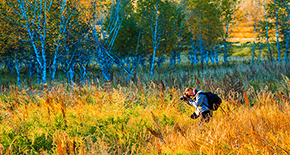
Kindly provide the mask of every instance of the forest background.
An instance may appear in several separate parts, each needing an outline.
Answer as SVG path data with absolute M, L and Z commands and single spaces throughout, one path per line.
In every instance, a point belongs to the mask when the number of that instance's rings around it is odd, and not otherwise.
M 100 0 L 96 1 L 60 0 L 6 0 L 0 2 L 0 49 L 0 81 L 1 85 L 0 112 L 0 154 L 86 154 L 90 153 L 107 154 L 193 154 L 267 153 L 289 154 L 290 142 L 287 138 L 289 134 L 290 95 L 289 34 L 289 0 L 260 0 L 255 1 L 221 0 L 212 1 L 208 0 Z M 215 112 L 212 120 L 207 124 L 200 126 L 188 117 L 194 110 L 177 100 L 187 86 L 217 93 L 223 100 L 221 108 Z
M 189 61 L 191 65 L 219 64 L 221 60 L 228 65 L 228 55 L 233 56 L 246 57 L 252 55 L 252 60 L 268 59 L 282 61 L 288 61 L 289 41 L 289 12 L 288 1 L 235 1 L 230 0 L 210 1 L 141 1 L 60 1 L 2 1 L 1 6 L 1 67 L 7 69 L 11 76 L 16 76 L 18 87 L 22 78 L 36 79 L 37 83 L 47 83 L 64 76 L 57 76 L 65 73 L 67 82 L 82 81 L 83 83 L 87 80 L 96 78 L 104 82 L 112 80 L 112 69 L 117 68 L 129 80 L 136 71 L 137 66 L 149 67 L 150 73 L 153 77 L 155 68 L 162 66 L 164 62 L 169 62 L 170 66 L 180 65 L 182 61 Z

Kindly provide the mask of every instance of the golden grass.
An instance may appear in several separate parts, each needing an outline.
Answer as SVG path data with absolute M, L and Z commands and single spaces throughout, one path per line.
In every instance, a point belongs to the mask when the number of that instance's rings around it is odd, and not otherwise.
M 34 103 L 30 103 L 26 106 L 20 105 L 12 111 L 8 109 L 0 112 L 7 114 L 1 125 L 1 129 L 12 130 L 15 132 L 26 132 L 27 137 L 32 139 L 33 145 L 33 136 L 50 133 L 49 126 L 53 126 L 51 123 L 53 117 L 59 114 L 63 117 L 63 127 L 68 125 L 67 129 L 57 130 L 51 133 L 54 146 L 52 149 L 58 154 L 75 154 L 77 151 L 79 154 L 96 153 L 120 153 L 124 151 L 133 154 L 134 150 L 139 153 L 167 153 L 171 154 L 184 153 L 228 154 L 287 154 L 290 152 L 289 129 L 290 110 L 289 101 L 285 100 L 281 102 L 274 99 L 274 94 L 268 93 L 258 94 L 255 106 L 250 108 L 248 99 L 244 92 L 246 104 L 234 110 L 234 107 L 227 102 L 222 103 L 222 110 L 217 111 L 212 119 L 209 123 L 202 126 L 197 126 L 197 121 L 188 119 L 190 118 L 179 111 L 176 105 L 167 106 L 159 105 L 149 105 L 145 108 L 126 109 L 126 101 L 122 93 L 118 90 L 114 90 L 112 98 L 114 101 L 101 99 L 101 93 L 105 96 L 109 94 L 102 91 L 93 89 L 91 94 L 81 97 L 71 94 L 65 97 L 58 91 L 51 101 L 50 95 L 39 97 L 40 105 Z M 126 112 L 139 110 L 140 114 L 135 116 L 129 115 L 128 122 L 123 122 L 121 127 L 117 130 L 111 129 L 116 127 L 113 123 L 107 125 L 103 131 L 103 135 L 97 138 L 94 142 L 90 139 L 90 134 L 84 137 L 72 136 L 69 128 L 83 128 L 72 123 L 75 121 L 82 122 L 84 126 L 93 126 L 100 118 L 105 119 L 113 115 L 115 118 L 124 116 Z M 130 139 L 126 138 L 130 134 L 134 134 L 129 130 L 135 127 L 142 120 L 148 123 L 148 127 L 145 125 L 140 133 L 130 138 L 143 139 L 148 139 L 147 142 L 138 143 L 127 149 L 125 143 L 130 143 Z M 48 129 L 42 128 L 35 124 L 35 129 L 23 129 L 26 122 L 29 122 L 38 119 L 40 124 L 47 125 Z M 105 140 L 109 136 L 111 132 L 117 132 L 115 142 L 117 146 L 111 151 L 109 142 Z M 174 124 L 162 125 L 159 120 L 164 116 L 174 118 Z M 15 141 L 18 137 L 16 136 L 7 149 L 6 147 L 6 153 L 12 150 Z M 86 104 L 86 101 L 89 96 L 93 98 L 95 104 Z M 158 102 L 158 98 L 153 98 L 151 103 Z M 184 113 L 189 114 L 192 109 L 187 109 Z M 41 152 L 45 150 L 36 150 L 36 152 Z
M 241 76 L 234 73 L 226 72 L 227 78 L 218 81 L 223 84 L 225 88 L 208 87 L 222 96 L 223 100 L 221 108 L 215 112 L 213 117 L 209 123 L 199 126 L 198 121 L 188 118 L 194 109 L 185 105 L 178 98 L 182 91 L 174 86 L 168 86 L 164 83 L 152 82 L 146 85 L 142 82 L 130 83 L 128 87 L 112 87 L 108 84 L 104 87 L 94 85 L 82 87 L 58 85 L 41 91 L 37 90 L 20 90 L 12 88 L 3 92 L 0 101 L 0 154 L 162 154 L 242 154 L 290 154 L 290 141 L 289 137 L 290 119 L 289 92 L 290 81 L 286 76 L 275 84 L 279 86 L 279 90 L 272 92 L 268 85 L 263 89 L 256 89 L 244 83 L 242 88 L 241 84 L 251 73 Z M 205 88 L 206 84 L 211 84 L 205 79 L 201 79 L 201 88 Z
M 168 130 L 165 136 L 166 137 L 164 141 L 168 143 L 163 143 L 156 137 L 154 142 L 163 148 L 166 153 L 174 154 L 182 150 L 186 153 L 227 154 L 289 154 L 290 151 L 289 146 L 289 121 L 290 117 L 289 114 L 290 110 L 288 101 L 282 105 L 278 104 L 273 104 L 272 100 L 269 99 L 264 101 L 264 104 L 258 105 L 251 108 L 247 106 L 240 107 L 238 110 L 233 111 L 217 112 L 211 122 L 201 127 L 193 123 L 184 124 L 180 125 L 185 131 L 175 130 Z M 228 105 L 224 104 L 223 108 Z M 268 95 L 267 98 L 271 98 Z

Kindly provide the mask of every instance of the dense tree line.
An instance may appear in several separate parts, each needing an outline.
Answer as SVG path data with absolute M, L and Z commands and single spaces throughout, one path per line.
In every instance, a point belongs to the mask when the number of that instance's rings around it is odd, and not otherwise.
M 67 76 L 67 82 L 73 82 L 75 74 L 79 75 L 81 81 L 85 82 L 91 75 L 100 77 L 105 81 L 110 81 L 112 68 L 115 66 L 128 76 L 129 81 L 138 66 L 149 66 L 149 72 L 154 76 L 154 68 L 162 66 L 165 58 L 170 58 L 170 66 L 181 64 L 181 52 L 187 55 L 192 65 L 200 64 L 219 64 L 219 55 L 223 52 L 225 64 L 227 62 L 229 27 L 237 21 L 237 0 L 180 0 L 176 1 L 170 0 L 93 0 L 84 3 L 78 0 L 7 0 L 0 3 L 1 13 L 0 19 L 1 25 L 0 29 L 1 33 L 0 38 L 1 51 L 0 55 L 1 65 L 9 69 L 10 73 L 17 74 L 19 84 L 21 73 L 28 74 L 30 78 L 37 77 L 37 83 L 47 83 L 48 79 L 53 82 L 57 75 L 57 71 L 63 71 Z M 260 32 L 264 31 L 266 26 L 276 30 L 277 38 L 280 38 L 279 33 L 284 37 L 276 42 L 278 46 L 281 41 L 286 50 L 284 59 L 286 60 L 289 49 L 289 8 L 289 2 L 285 0 L 273 0 L 267 7 L 265 14 L 268 14 L 269 18 L 275 19 L 275 23 L 264 23 L 268 20 L 259 21 Z M 98 72 L 91 72 L 90 64 L 95 64 L 100 68 Z M 277 46 L 279 61 L 281 47 Z
M 289 54 L 288 56 L 289 50 L 289 11 L 289 0 L 272 0 L 268 1 L 264 0 L 257 0 L 252 7 L 251 13 L 253 14 L 254 23 L 253 27 L 254 31 L 254 39 L 252 49 L 253 54 L 252 59 L 253 61 L 256 56 L 255 50 L 257 47 L 260 51 L 257 56 L 258 60 L 262 60 L 261 59 L 262 48 L 264 44 L 266 45 L 269 59 L 273 61 L 277 59 L 280 63 L 283 59 L 285 61 L 289 61 Z M 256 47 L 256 41 L 260 44 Z M 277 46 L 273 47 L 274 43 Z M 281 56 L 285 56 L 282 59 Z

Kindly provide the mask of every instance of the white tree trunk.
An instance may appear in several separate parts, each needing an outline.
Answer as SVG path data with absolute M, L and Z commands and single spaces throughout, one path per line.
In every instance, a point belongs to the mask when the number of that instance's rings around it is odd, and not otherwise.
M 289 26 L 290 25 L 287 21 L 287 24 L 286 24 L 288 27 L 286 31 L 286 37 L 285 35 L 286 40 L 286 44 L 285 49 L 286 47 L 285 51 L 284 60 L 286 63 L 288 60 L 289 45 L 290 30 L 288 29 L 290 29 Z M 285 1 L 285 0 L 284 1 L 284 2 L 287 8 L 287 20 L 290 21 L 290 10 L 289 6 Z
M 265 12 L 265 16 L 266 28 L 266 38 L 268 51 L 270 54 L 271 60 L 274 61 L 274 59 L 272 55 L 271 48 L 270 50 L 269 37 L 269 30 L 267 18 L 266 6 L 265 5 L 265 0 L 263 0 L 263 4 Z
M 155 27 L 153 31 L 153 25 L 151 25 L 151 29 L 153 34 L 152 42 L 153 40 L 153 49 L 152 60 L 150 70 L 150 75 L 153 76 L 154 74 L 154 67 L 156 54 L 158 46 L 158 39 L 157 41 L 158 37 L 157 35 L 158 31 L 158 0 L 156 2 L 155 20 Z
M 152 58 L 151 62 L 150 71 L 150 75 L 153 76 L 154 74 L 154 68 L 156 53 L 156 47 L 154 47 Z
M 179 66 L 181 63 L 181 52 L 179 50 L 177 53 L 177 60 Z
M 226 27 L 226 33 L 224 39 L 224 60 L 225 64 L 228 64 L 227 56 L 228 58 L 227 54 L 228 52 L 227 45 L 228 47 L 227 42 L 228 33 L 229 27 L 229 23 Z
M 275 6 L 275 15 L 276 13 L 275 20 L 275 26 L 276 32 L 275 30 L 276 38 L 277 46 L 278 58 L 279 64 L 281 61 L 280 55 L 280 51 L 279 36 L 279 32 L 278 23 L 279 25 L 278 20 L 278 12 L 276 4 L 277 6 L 276 1 L 277 0 L 274 0 Z
M 254 61 L 255 55 L 255 45 L 256 35 L 255 37 L 256 29 L 256 21 L 258 20 L 255 19 L 254 27 L 253 34 L 254 42 L 253 40 L 252 53 L 253 53 L 252 56 L 252 61 Z
M 216 62 L 215 61 L 216 65 L 219 65 L 218 56 L 218 48 L 215 44 L 215 50 L 214 54 L 215 56 L 215 60 Z
M 15 56 L 15 69 L 16 69 L 16 73 L 17 73 L 17 86 L 20 87 L 20 68 L 19 67 L 20 64 L 19 64 L 18 58 Z M 15 54 L 16 55 L 16 54 Z
M 201 58 L 201 65 L 203 65 L 204 59 L 204 53 L 203 49 L 202 36 L 202 35 L 200 31 L 199 38 L 199 46 Z M 200 26 L 200 30 L 201 32 L 201 27 Z

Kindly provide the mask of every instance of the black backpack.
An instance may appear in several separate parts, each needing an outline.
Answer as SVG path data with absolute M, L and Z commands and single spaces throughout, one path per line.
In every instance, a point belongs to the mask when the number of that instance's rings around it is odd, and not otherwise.
M 207 96 L 209 106 L 207 107 L 211 110 L 216 111 L 220 106 L 220 105 L 222 102 L 221 98 L 216 94 L 210 92 L 204 93 L 200 92 L 199 94 L 203 94 Z

